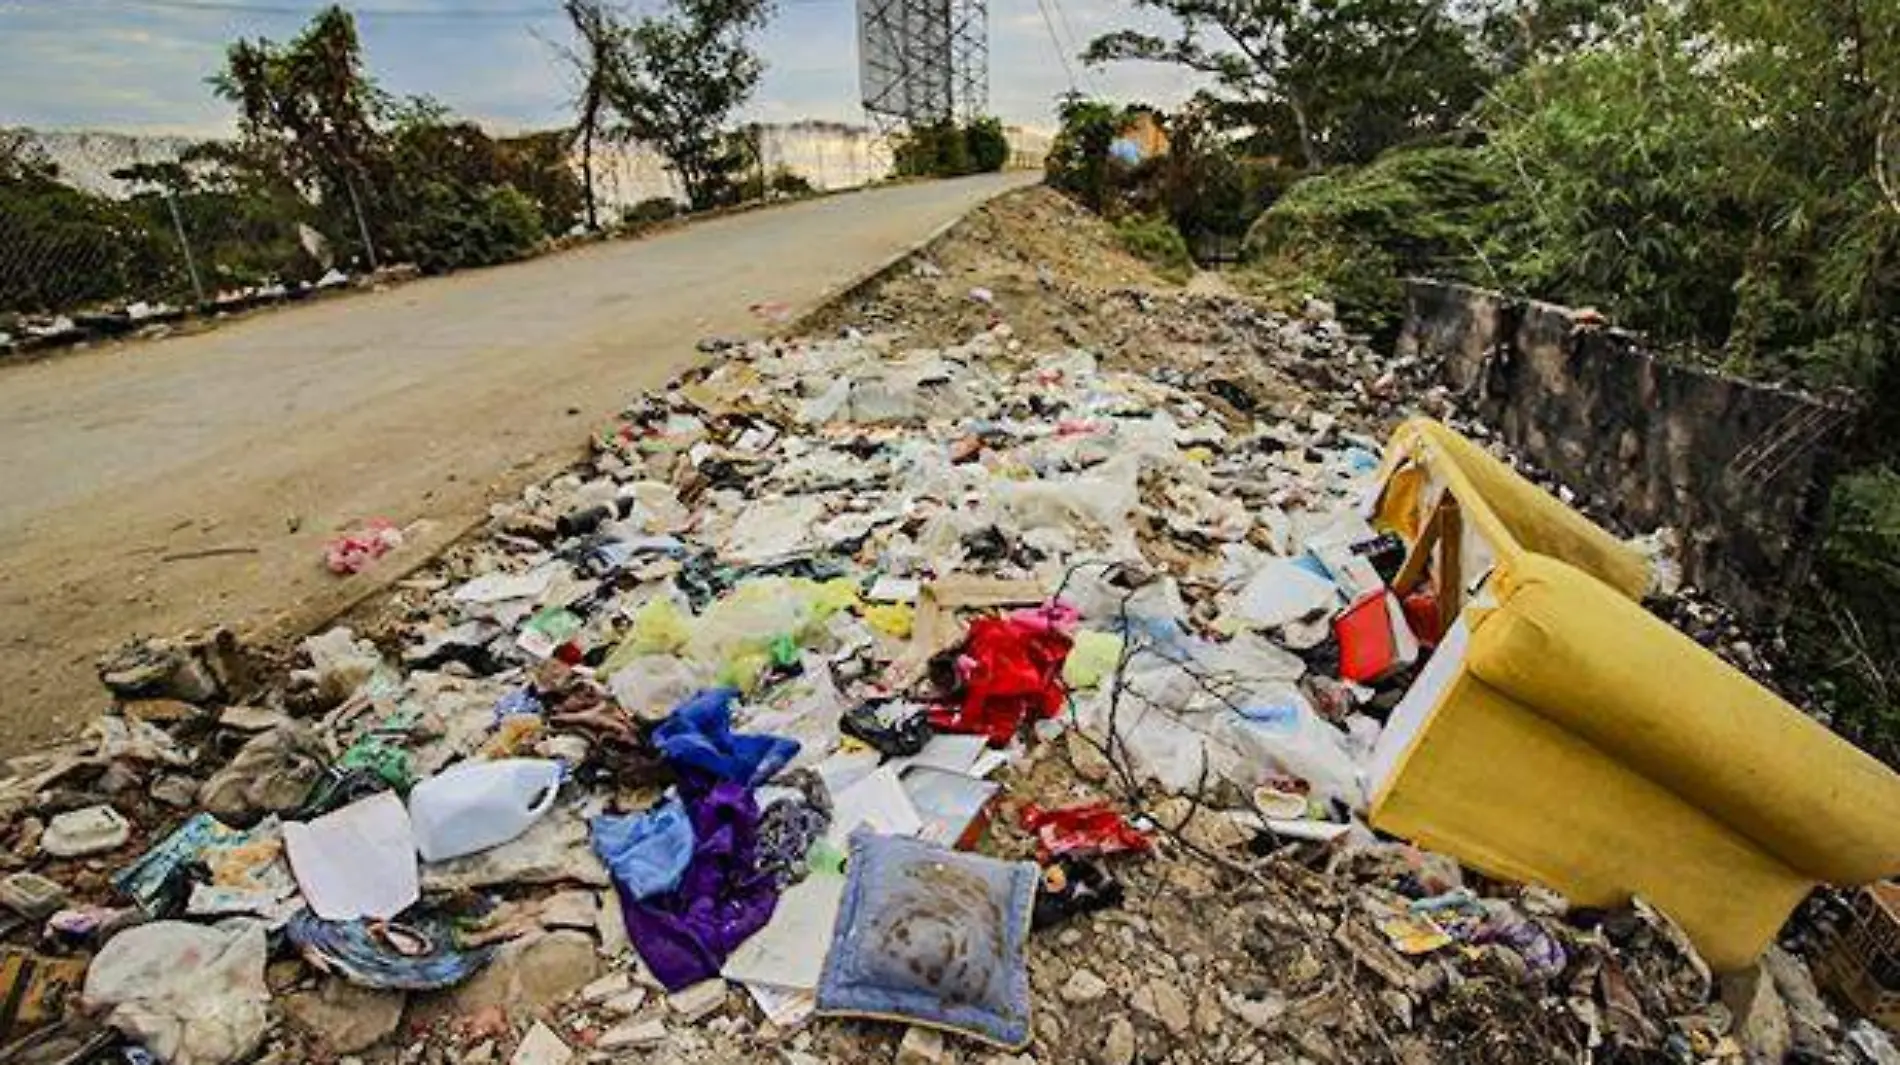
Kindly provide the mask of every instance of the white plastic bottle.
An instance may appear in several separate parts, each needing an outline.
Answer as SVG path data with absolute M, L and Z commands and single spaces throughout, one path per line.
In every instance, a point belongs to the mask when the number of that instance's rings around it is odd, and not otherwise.
M 416 785 L 409 796 L 409 811 L 418 850 L 425 861 L 437 863 L 504 844 L 522 834 L 554 804 L 559 789 L 560 764 L 539 758 L 462 762 Z

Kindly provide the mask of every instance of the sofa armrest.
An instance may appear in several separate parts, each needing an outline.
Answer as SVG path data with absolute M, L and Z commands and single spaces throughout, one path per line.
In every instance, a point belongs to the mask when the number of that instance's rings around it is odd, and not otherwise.
M 1611 588 L 1569 565 L 1540 555 L 1524 555 L 1501 567 L 1493 586 L 1498 606 L 1475 613 L 1467 666 L 1475 676 L 1727 825 L 1804 875 L 1839 885 L 1866 883 L 1900 871 L 1900 777 Z

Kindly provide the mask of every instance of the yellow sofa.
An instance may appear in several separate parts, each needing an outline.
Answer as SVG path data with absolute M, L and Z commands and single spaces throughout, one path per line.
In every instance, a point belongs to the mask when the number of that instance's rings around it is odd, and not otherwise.
M 1401 582 L 1432 580 L 1448 621 L 1439 650 L 1392 715 L 1368 773 L 1373 826 L 1451 855 L 1490 875 L 1549 886 L 1581 905 L 1608 906 L 1639 895 L 1676 919 L 1718 972 L 1749 966 L 1806 893 L 1820 882 L 1852 886 L 1900 873 L 1900 777 L 1640 607 L 1648 570 L 1638 554 L 1443 425 L 1418 419 L 1399 429 L 1386 458 L 1379 495 L 1368 504 L 1375 524 L 1400 533 L 1414 549 Z

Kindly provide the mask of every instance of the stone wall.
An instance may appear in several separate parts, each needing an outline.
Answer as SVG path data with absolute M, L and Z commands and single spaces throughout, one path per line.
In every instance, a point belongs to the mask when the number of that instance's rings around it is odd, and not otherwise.
M 1665 361 L 1645 350 L 1639 338 L 1570 309 L 1458 285 L 1416 280 L 1407 283 L 1408 311 L 1400 350 L 1440 361 L 1446 383 L 1462 397 L 1461 407 L 1491 425 L 1526 458 L 1601 501 L 1632 532 L 1670 525 L 1682 535 L 1684 577 L 1755 620 L 1772 620 L 1783 613 L 1813 565 L 1818 531 L 1841 442 L 1853 418 L 1852 405 Z

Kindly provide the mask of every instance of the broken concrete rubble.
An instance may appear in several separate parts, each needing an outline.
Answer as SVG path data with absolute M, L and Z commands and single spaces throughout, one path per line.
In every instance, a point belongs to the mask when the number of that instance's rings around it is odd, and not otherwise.
M 1343 683 L 1328 616 L 1345 601 L 1344 580 L 1305 560 L 1368 481 L 1388 417 L 1408 408 L 1406 390 L 1372 386 L 1400 370 L 1322 314 L 1295 320 L 1224 300 L 1069 290 L 1050 273 L 985 281 L 982 304 L 952 253 L 943 271 L 904 284 L 950 286 L 955 313 L 984 316 L 936 344 L 886 335 L 728 346 L 715 366 L 634 403 L 574 471 L 530 490 L 370 617 L 306 642 L 297 672 L 236 708 L 177 715 L 159 728 L 189 756 L 165 772 L 204 781 L 198 801 L 232 825 L 322 813 L 475 759 L 558 757 L 567 767 L 550 812 L 518 838 L 451 862 L 420 863 L 421 902 L 363 939 L 389 955 L 494 950 L 458 987 L 405 994 L 359 988 L 290 950 L 271 1007 L 293 1023 L 262 1036 L 275 1062 L 339 1053 L 409 1065 L 639 1054 L 651 1061 L 1174 1061 L 1554 1061 L 1771 1044 L 1774 1003 L 1784 1000 L 1788 1039 L 1821 1055 L 1838 1049 L 1841 1030 L 1798 1004 L 1802 959 L 1772 960 L 1746 1011 L 1727 1012 L 1693 953 L 1643 910 L 1582 914 L 1529 888 L 1466 877 L 1443 857 L 1372 839 L 1354 819 L 1359 763 L 1407 680 Z M 814 1018 L 815 993 L 835 930 L 810 912 L 854 828 L 913 833 L 1008 862 L 1036 861 L 1043 841 L 1020 814 L 1104 802 L 1155 842 L 1151 853 L 1078 853 L 1043 862 L 1024 966 L 1004 973 L 1033 1004 L 1033 1045 L 995 1054 L 930 1029 Z M 595 855 L 596 820 L 642 815 L 678 799 L 692 851 L 653 866 L 637 897 Z M 83 807 L 106 765 L 31 768 L 9 836 L 19 854 L 41 824 Z M 1074 328 L 1120 329 L 1143 343 L 1089 354 L 989 321 L 1022 306 L 1071 303 Z M 882 752 L 841 727 L 850 711 L 909 721 L 896 702 L 936 720 L 916 754 Z M 41 856 L 34 865 L 83 905 L 125 905 L 83 864 Z M 790 982 L 666 981 L 675 971 L 718 973 L 732 945 L 772 943 L 745 966 Z M 995 927 L 913 914 L 919 941 L 959 951 Z M 179 815 L 141 802 L 135 783 L 123 808 L 141 848 L 163 839 Z M 731 689 L 722 718 L 655 733 L 703 689 Z M 951 826 L 946 801 L 986 778 L 996 792 Z M 1184 738 L 1194 760 L 1170 765 L 1142 728 Z M 951 968 L 952 990 L 977 990 L 975 970 Z M 129 781 L 151 782 L 156 769 L 131 761 Z

